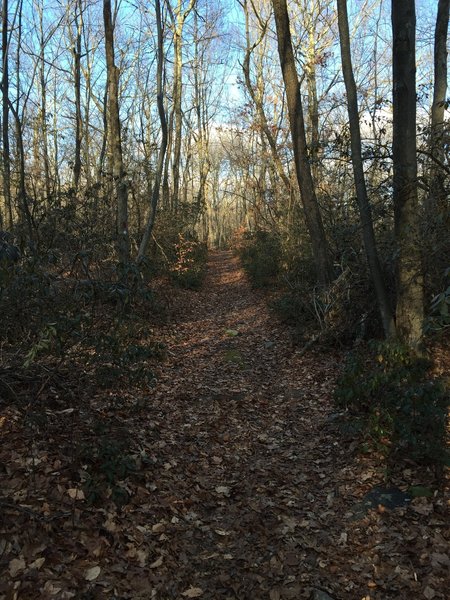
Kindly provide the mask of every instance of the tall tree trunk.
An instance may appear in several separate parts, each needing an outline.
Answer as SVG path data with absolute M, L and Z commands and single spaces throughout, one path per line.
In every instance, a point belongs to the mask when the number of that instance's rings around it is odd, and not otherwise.
M 74 65 L 73 63 L 74 77 L 75 105 L 75 145 L 74 170 L 74 184 L 75 192 L 78 192 L 82 165 L 81 156 L 82 134 L 81 98 L 81 47 L 83 19 L 81 0 L 77 0 L 75 8 L 75 20 L 76 34 L 75 43 L 73 51 L 74 57 Z
M 43 14 L 44 8 L 43 3 L 38 5 L 39 17 L 39 74 L 40 96 L 40 112 L 41 130 L 38 134 L 37 139 L 41 133 L 42 149 L 42 158 L 44 169 L 44 188 L 46 201 L 49 201 L 51 193 L 51 185 L 48 143 L 47 108 L 47 91 L 45 67 L 46 63 L 45 52 L 46 40 L 44 34 L 44 29 Z
M 163 79 L 164 57 L 163 34 L 163 28 L 161 14 L 160 0 L 155 0 L 158 42 L 157 75 L 157 103 L 162 135 L 161 144 L 159 151 L 158 160 L 153 186 L 151 200 L 150 213 L 139 249 L 137 259 L 138 262 L 144 258 L 147 246 L 154 226 L 160 193 L 160 189 L 164 166 L 165 155 L 167 147 L 168 130 L 164 104 L 164 86 Z
M 130 249 L 128 226 L 128 190 L 124 174 L 121 138 L 121 128 L 119 112 L 119 73 L 114 61 L 114 31 L 111 10 L 111 0 L 103 0 L 103 11 L 105 34 L 105 46 L 108 87 L 108 122 L 109 142 L 112 170 L 117 206 L 117 252 L 119 263 L 124 264 L 129 261 Z
M 333 280 L 333 265 L 325 233 L 313 182 L 307 148 L 303 110 L 299 83 L 291 39 L 289 19 L 286 0 L 272 0 L 277 32 L 278 49 L 286 92 L 291 133 L 293 145 L 296 172 L 301 194 L 307 227 L 310 235 L 318 279 L 322 284 L 326 284 Z
M 11 195 L 11 173 L 10 156 L 9 133 L 9 71 L 8 48 L 9 44 L 8 33 L 8 0 L 3 0 L 2 21 L 2 64 L 3 68 L 2 81 L 2 136 L 3 150 L 2 154 L 3 162 L 3 191 L 6 211 L 8 219 L 8 228 L 13 228 L 13 217 Z M 0 220 L 1 218 L 1 210 L 0 212 Z
M 23 140 L 23 126 L 19 115 L 13 104 L 10 101 L 10 109 L 15 119 L 16 133 L 16 140 L 19 162 L 18 170 L 19 172 L 18 196 L 20 209 L 23 215 L 23 225 L 26 227 L 30 241 L 34 239 L 33 220 L 28 201 L 28 197 L 26 191 L 25 166 L 25 154 Z
M 370 204 L 367 193 L 363 164 L 357 93 L 352 64 L 350 42 L 347 8 L 347 0 L 337 0 L 338 22 L 340 42 L 342 66 L 346 90 L 351 140 L 351 151 L 356 193 L 362 227 L 362 234 L 367 258 L 375 290 L 385 335 L 388 339 L 395 334 L 394 320 L 380 264 L 377 250 Z
M 316 64 L 317 57 L 316 42 L 316 32 L 313 30 L 312 21 L 309 26 L 308 39 L 306 73 L 306 77 L 308 96 L 308 116 L 310 132 L 309 147 L 309 154 L 311 165 L 311 169 L 314 183 L 317 183 L 318 177 L 319 141 L 319 107 L 317 95 Z
M 197 130 L 198 176 L 199 180 L 197 192 L 195 194 L 195 205 L 198 217 L 200 216 L 206 207 L 206 185 L 210 169 L 210 162 L 208 152 L 207 109 L 204 96 L 204 82 L 201 78 L 205 66 L 203 56 L 200 57 L 199 49 L 200 43 L 199 37 L 198 14 L 195 10 L 194 17 L 194 81 L 195 107 L 197 126 Z
M 448 218 L 448 206 L 444 183 L 444 175 L 441 166 L 445 161 L 444 134 L 445 106 L 447 87 L 447 36 L 449 20 L 450 0 L 439 0 L 435 33 L 434 56 L 434 80 L 433 99 L 431 113 L 431 152 L 432 162 L 430 170 L 430 192 L 427 205 L 430 216 L 433 220 L 437 217 L 436 213 L 443 218 Z
M 183 51 L 182 47 L 183 39 L 183 32 L 185 21 L 195 5 L 196 0 L 190 0 L 188 6 L 184 12 L 182 9 L 182 0 L 178 0 L 178 4 L 176 13 L 173 24 L 174 30 L 173 38 L 174 42 L 174 76 L 173 99 L 174 130 L 172 176 L 173 178 L 173 192 L 172 205 L 176 213 L 179 201 L 180 173 L 180 169 L 182 134 L 182 121 L 183 117 L 182 110 L 182 91 L 183 86 L 182 69 L 182 57 Z
M 396 319 L 397 331 L 401 340 L 413 348 L 418 346 L 422 338 L 423 316 L 423 279 L 419 233 L 419 215 L 417 177 L 416 134 L 416 91 L 415 38 L 415 0 L 392 0 L 393 58 L 393 193 L 395 220 L 395 232 L 398 256 L 397 273 L 397 296 Z
M 173 98 L 173 115 L 174 119 L 173 140 L 172 186 L 173 184 L 172 197 L 172 205 L 175 213 L 178 211 L 179 197 L 180 164 L 181 154 L 182 118 L 182 106 L 181 104 L 182 98 L 182 33 L 177 23 L 174 34 L 174 75 Z
M 57 74 L 55 71 L 53 86 L 53 119 L 53 160 L 55 167 L 55 190 L 57 203 L 60 204 L 61 198 L 61 181 L 59 165 L 59 146 L 58 123 L 58 110 L 57 83 L 58 79 Z

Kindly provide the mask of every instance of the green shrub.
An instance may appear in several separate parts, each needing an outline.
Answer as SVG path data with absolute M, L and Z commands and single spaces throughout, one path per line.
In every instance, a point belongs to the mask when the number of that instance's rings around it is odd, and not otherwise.
M 272 233 L 266 231 L 258 230 L 258 231 L 245 233 L 242 242 L 238 251 L 241 262 L 253 286 L 258 288 L 271 286 L 280 272 L 281 266 L 282 251 L 279 238 Z
M 398 343 L 373 343 L 367 352 L 352 353 L 349 357 L 338 382 L 335 394 L 335 399 L 338 406 L 347 408 L 356 418 L 362 419 L 366 436 L 377 445 L 383 446 L 390 454 L 407 456 L 419 462 L 441 464 L 447 461 L 446 434 L 448 396 L 443 382 L 429 378 L 429 362 Z
M 96 384 L 102 388 L 107 388 L 122 382 L 130 385 L 141 384 L 151 385 L 154 379 L 154 373 L 146 362 L 150 359 L 162 360 L 165 356 L 166 349 L 163 343 L 157 342 L 150 342 L 146 344 L 133 344 L 132 335 L 126 332 L 126 328 L 116 324 L 115 328 L 108 334 L 101 334 L 92 341 L 95 351 L 92 355 L 90 363 L 94 368 Z
M 107 420 L 104 422 L 99 420 L 92 423 L 93 431 L 97 436 L 90 442 L 80 444 L 78 460 L 84 466 L 81 472 L 83 487 L 87 501 L 93 504 L 99 504 L 105 502 L 109 496 L 113 502 L 119 506 L 125 504 L 128 500 L 128 493 L 126 489 L 126 480 L 137 472 L 138 466 L 134 457 L 129 451 L 133 444 L 131 433 L 127 430 L 119 429 Z
M 430 308 L 430 312 L 426 324 L 426 330 L 430 332 L 439 332 L 449 328 L 450 326 L 450 268 L 447 268 L 444 274 L 445 285 L 447 286 L 445 290 L 435 296 L 432 300 Z

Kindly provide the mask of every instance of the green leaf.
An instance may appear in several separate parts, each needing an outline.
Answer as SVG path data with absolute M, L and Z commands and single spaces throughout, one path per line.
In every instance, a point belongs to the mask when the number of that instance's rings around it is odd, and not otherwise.
M 235 337 L 239 335 L 239 331 L 238 331 L 234 329 L 227 329 L 225 332 L 225 334 L 231 337 Z
M 414 498 L 425 497 L 432 497 L 434 493 L 432 492 L 434 491 L 429 488 L 424 486 L 411 486 L 408 491 L 410 495 Z

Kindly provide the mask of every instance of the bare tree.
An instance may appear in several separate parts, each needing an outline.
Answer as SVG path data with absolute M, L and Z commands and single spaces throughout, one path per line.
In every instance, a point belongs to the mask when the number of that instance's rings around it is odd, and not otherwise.
M 165 58 L 164 53 L 163 26 L 161 12 L 160 0 L 155 0 L 156 18 L 158 40 L 157 53 L 158 57 L 157 62 L 157 100 L 158 110 L 161 128 L 161 144 L 159 150 L 158 159 L 151 197 L 150 212 L 137 257 L 138 262 L 143 259 L 154 226 L 158 204 L 166 150 L 167 144 L 168 131 L 164 103 L 164 74 L 163 76 Z
M 393 62 L 393 193 L 395 216 L 395 232 L 398 256 L 397 271 L 397 291 L 396 324 L 400 339 L 412 347 L 417 347 L 421 340 L 424 314 L 423 279 L 419 238 L 419 213 L 417 179 L 416 132 L 416 82 L 415 29 L 416 21 L 414 0 L 392 0 Z
M 445 161 L 445 142 L 444 138 L 445 126 L 445 109 L 447 86 L 447 36 L 449 20 L 450 0 L 439 0 L 435 33 L 434 56 L 434 80 L 433 97 L 431 113 L 431 159 L 432 157 L 430 192 L 428 199 L 428 209 L 432 217 L 437 212 L 445 219 L 448 212 L 448 208 L 444 186 L 444 175 L 442 167 Z
M 121 127 L 119 111 L 119 70 L 115 64 L 114 51 L 114 29 L 111 8 L 111 0 L 103 0 L 103 10 L 105 37 L 105 47 L 107 71 L 108 106 L 108 128 L 111 165 L 117 205 L 117 251 L 119 263 L 125 264 L 129 261 L 130 251 L 128 224 L 128 188 L 124 171 L 121 138 Z
M 362 233 L 367 259 L 376 293 L 378 305 L 381 315 L 385 337 L 391 337 L 395 332 L 395 328 L 393 316 L 378 256 L 370 203 L 368 198 L 362 156 L 361 137 L 357 96 L 357 90 L 353 70 L 350 45 L 350 40 L 347 9 L 347 0 L 337 0 L 338 21 L 342 66 L 346 90 L 351 139 L 351 154 L 357 199 L 362 227 Z
M 173 24 L 174 64 L 173 105 L 174 136 L 173 143 L 173 168 L 172 172 L 173 178 L 173 188 L 172 205 L 176 213 L 179 200 L 180 172 L 180 167 L 182 136 L 182 124 L 183 120 L 182 107 L 183 79 L 182 73 L 183 61 L 183 31 L 185 24 L 187 18 L 193 9 L 195 5 L 196 0 L 189 0 L 188 6 L 184 9 L 182 0 L 177 0 L 177 6 L 174 12 L 168 3 L 169 11 Z
M 9 133 L 9 64 L 8 50 L 9 48 L 8 23 L 8 0 L 3 0 L 2 13 L 2 66 L 3 70 L 2 75 L 2 138 L 3 146 L 2 150 L 3 168 L 3 191 L 6 211 L 8 218 L 8 227 L 12 228 L 13 222 L 13 218 L 11 194 L 11 171 L 10 156 Z M 0 225 L 2 225 L 2 214 L 0 210 Z
M 310 236 L 317 272 L 318 280 L 323 284 L 329 283 L 334 278 L 333 264 L 324 229 L 313 181 L 306 139 L 305 126 L 300 88 L 291 39 L 290 26 L 286 0 L 272 0 L 277 32 L 278 50 L 286 93 L 296 172 L 301 194 L 306 222 Z
M 83 9 L 81 0 L 75 0 L 75 18 L 74 22 L 76 31 L 73 49 L 73 69 L 74 81 L 75 103 L 75 152 L 73 172 L 74 172 L 74 186 L 76 193 L 78 190 L 82 165 L 81 157 L 82 131 L 83 128 L 81 110 L 81 54 L 82 40 L 83 18 Z

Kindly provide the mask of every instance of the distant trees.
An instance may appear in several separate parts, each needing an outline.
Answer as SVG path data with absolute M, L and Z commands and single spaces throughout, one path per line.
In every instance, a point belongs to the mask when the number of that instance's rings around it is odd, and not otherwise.
M 337 306 L 356 332 L 378 321 L 377 305 L 385 335 L 392 335 L 395 320 L 399 337 L 416 345 L 424 317 L 422 302 L 438 292 L 448 255 L 444 233 L 448 209 L 447 41 L 449 0 L 439 0 L 431 16 L 421 10 L 419 24 L 435 30 L 434 49 L 427 39 L 414 52 L 414 2 L 392 0 L 392 16 L 388 4 L 376 0 L 366 3 L 364 12 L 345 0 L 239 0 L 234 9 L 242 11 L 242 19 L 229 18 L 219 0 L 138 0 L 129 6 L 111 0 L 95 3 L 79 0 L 51 3 L 44 0 L 2 2 L 0 218 L 3 228 L 13 230 L 22 245 L 31 239 L 36 249 L 83 251 L 102 245 L 102 258 L 144 264 L 163 239 L 175 241 L 180 231 L 225 246 L 236 229 L 263 230 L 276 237 L 283 258 L 278 262 L 290 291 L 309 290 L 312 314 L 322 323 L 336 318 Z M 415 53 L 418 77 L 413 81 Z M 420 161 L 414 165 L 416 143 Z M 425 268 L 424 291 L 422 281 L 422 262 Z M 389 32 L 393 31 L 394 54 Z

